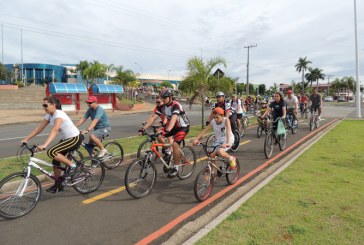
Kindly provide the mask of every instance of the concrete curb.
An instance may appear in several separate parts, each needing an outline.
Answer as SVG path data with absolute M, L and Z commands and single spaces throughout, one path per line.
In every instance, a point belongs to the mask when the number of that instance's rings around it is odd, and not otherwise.
M 177 231 L 166 241 L 162 244 L 185 244 L 187 245 L 195 243 L 213 229 L 241 206 L 245 202 L 281 172 L 291 164 L 310 147 L 335 127 L 342 120 L 340 120 L 327 127 L 327 128 L 320 132 L 276 163 L 270 167 L 264 170 L 260 174 L 245 185 L 238 188 L 229 196 L 225 197 L 224 201 L 219 203 L 208 211 L 208 212 L 202 215 L 195 220 L 187 223 Z

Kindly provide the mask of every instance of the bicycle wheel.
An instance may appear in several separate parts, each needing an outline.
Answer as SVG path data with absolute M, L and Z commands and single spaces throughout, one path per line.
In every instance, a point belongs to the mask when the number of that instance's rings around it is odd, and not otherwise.
M 151 191 L 156 181 L 157 171 L 154 164 L 150 161 L 144 158 L 140 158 L 135 161 L 131 163 L 126 171 L 125 180 L 125 185 L 126 189 L 130 196 L 138 199 L 147 196 Z
M 246 117 L 245 118 L 243 126 L 245 129 L 249 124 L 249 117 L 248 116 Z
M 312 116 L 311 116 L 309 125 L 310 131 L 313 131 L 314 127 L 314 120 Z
M 282 152 L 286 147 L 287 134 L 283 134 L 285 135 L 279 135 L 277 136 L 278 138 L 279 147 Z
M 212 175 L 210 167 L 206 167 L 200 171 L 195 180 L 194 187 L 194 194 L 197 200 L 202 202 L 206 200 L 210 195 L 212 191 L 214 178 Z
M 120 164 L 123 160 L 124 152 L 122 147 L 119 143 L 111 141 L 106 144 L 105 145 L 105 149 L 107 149 L 107 152 L 104 157 L 101 158 L 102 163 L 107 169 L 111 169 L 115 168 L 120 165 Z
M 267 159 L 269 159 L 272 155 L 273 151 L 274 137 L 273 133 L 271 131 L 267 131 L 269 132 L 266 135 L 264 145 L 264 152 Z
M 316 118 L 315 123 L 315 128 L 317 129 L 319 126 L 319 122 L 318 118 Z
M 144 154 L 147 149 L 148 151 L 151 147 L 152 142 L 148 139 L 145 139 L 139 146 L 137 152 L 137 158 L 143 157 Z
M 103 165 L 99 159 L 95 157 L 85 157 L 81 162 L 81 164 L 77 167 L 76 172 L 71 179 L 73 188 L 78 192 L 82 194 L 86 194 L 95 191 L 99 188 L 103 181 L 105 174 L 105 169 Z
M 41 195 L 41 184 L 37 177 L 31 174 L 28 179 L 25 172 L 19 172 L 17 173 L 11 174 L 4 178 L 0 183 L 0 216 L 8 219 L 12 219 L 20 217 L 25 215 L 31 211 L 38 203 Z M 23 191 L 22 195 L 19 194 Z
M 186 147 L 181 148 L 181 163 L 179 166 L 177 176 L 178 178 L 183 180 L 188 178 L 192 175 L 194 170 L 196 167 L 196 154 L 192 147 L 188 146 L 184 146 Z
M 240 172 L 240 164 L 237 158 L 236 159 L 236 168 L 233 170 L 228 170 L 228 172 L 226 174 L 226 179 L 228 183 L 228 184 L 232 185 L 233 184 L 238 180 Z
M 292 134 L 296 134 L 297 132 L 298 127 L 298 123 L 297 119 L 295 119 L 292 121 L 292 125 L 291 130 Z
M 264 129 L 260 123 L 257 128 L 257 136 L 259 139 L 262 135 L 262 133 Z
M 83 155 L 78 149 L 73 151 L 72 151 L 68 153 L 67 158 L 73 162 L 75 162 L 76 163 L 81 161 L 83 159 Z M 76 161 L 76 162 L 72 159 L 72 157 L 73 157 Z M 70 154 L 71 154 L 73 156 L 71 157 Z
M 234 143 L 231 147 L 230 149 L 232 152 L 236 152 L 238 150 L 240 143 L 240 138 L 239 131 L 235 130 L 233 133 L 234 139 Z
M 216 138 L 214 134 L 211 135 L 207 138 L 206 143 L 207 147 L 209 147 L 213 146 L 216 140 Z

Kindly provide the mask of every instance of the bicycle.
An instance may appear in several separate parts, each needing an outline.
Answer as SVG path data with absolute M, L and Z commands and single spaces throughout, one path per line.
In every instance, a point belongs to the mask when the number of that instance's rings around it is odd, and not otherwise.
M 18 218 L 27 214 L 37 206 L 41 196 L 42 186 L 40 180 L 34 175 L 31 172 L 33 168 L 37 169 L 44 174 L 51 178 L 64 187 L 67 186 L 71 186 L 78 192 L 82 194 L 90 193 L 97 190 L 102 183 L 105 175 L 105 170 L 99 159 L 94 157 L 86 157 L 79 160 L 74 156 L 74 151 L 68 152 L 67 157 L 78 165 L 71 176 L 63 175 L 58 178 L 41 167 L 37 164 L 53 167 L 53 165 L 40 159 L 34 157 L 35 150 L 37 146 L 28 147 L 27 143 L 20 146 L 30 151 L 30 156 L 29 161 L 23 172 L 17 172 L 9 175 L 0 181 L 0 216 L 9 219 Z M 69 172 L 69 167 L 54 166 L 66 173 Z M 22 150 L 17 152 L 24 152 Z
M 307 104 L 305 104 L 302 106 L 301 113 L 301 118 L 307 119 L 308 117 L 308 111 Z
M 280 144 L 279 145 L 280 150 L 282 151 L 285 149 L 286 145 L 286 139 L 287 134 L 281 135 L 277 135 L 277 130 L 276 130 L 274 125 L 280 120 L 282 120 L 279 116 L 275 121 L 271 123 L 270 127 L 266 135 L 264 145 L 264 152 L 267 159 L 268 159 L 272 156 L 273 150 L 273 145 L 276 143 Z
M 234 184 L 238 180 L 240 172 L 240 164 L 237 158 L 236 161 L 236 168 L 233 170 L 230 169 L 230 163 L 228 159 L 220 157 L 211 158 L 210 154 L 215 151 L 217 147 L 220 147 L 220 145 L 214 146 L 210 152 L 206 149 L 210 147 L 206 144 L 200 143 L 203 148 L 205 153 L 208 158 L 207 161 L 207 165 L 200 171 L 195 180 L 194 185 L 194 194 L 197 200 L 202 202 L 206 200 L 210 195 L 212 191 L 214 181 L 215 181 L 216 177 L 221 177 L 225 175 L 227 183 L 230 185 Z
M 163 170 L 166 174 L 174 166 L 172 158 L 168 163 L 166 162 L 158 151 L 156 147 L 170 147 L 173 145 L 168 143 L 164 144 L 160 143 L 156 143 L 157 138 L 161 133 L 156 133 L 148 134 L 147 132 L 143 132 L 143 135 L 148 135 L 149 139 L 150 137 L 152 141 L 151 148 L 146 150 L 143 157 L 137 159 L 129 165 L 126 171 L 125 178 L 125 186 L 128 193 L 133 197 L 137 199 L 147 196 L 151 192 L 156 180 L 157 174 L 155 163 L 158 158 L 163 164 Z M 193 173 L 196 166 L 196 155 L 193 149 L 189 145 L 179 149 L 181 156 L 181 165 L 176 165 L 177 169 L 177 177 L 182 180 L 189 178 Z M 157 156 L 152 159 L 154 155 Z
M 105 168 L 109 169 L 113 169 L 119 166 L 123 160 L 124 153 L 123 148 L 120 144 L 114 141 L 107 142 L 104 147 L 107 151 L 107 153 L 102 157 L 98 157 L 102 164 L 103 164 Z M 83 143 L 81 145 L 85 148 L 89 155 L 90 156 L 92 156 L 97 157 L 99 151 L 95 144 L 91 143 L 92 144 L 82 142 Z M 101 142 L 107 137 L 110 135 L 107 135 L 102 137 Z M 82 158 L 82 153 L 78 150 L 76 151 Z
M 137 158 L 140 158 L 145 152 L 147 150 L 151 148 L 151 145 L 153 141 L 153 139 L 149 137 L 146 138 L 148 139 L 146 139 L 142 142 L 140 144 L 137 151 Z M 148 128 L 151 128 L 153 133 L 156 134 L 158 129 L 162 127 L 158 125 L 153 125 Z M 183 139 L 181 143 L 181 146 L 184 147 L 185 145 L 185 140 Z M 158 146 L 156 149 L 159 151 L 159 150 Z M 141 124 L 144 126 L 145 124 L 146 123 Z M 168 141 L 166 138 L 166 142 Z M 146 135 L 148 136 L 147 133 Z
M 240 143 L 240 134 L 238 130 L 232 131 L 234 139 L 234 144 L 231 146 L 230 151 L 235 152 L 238 150 Z M 206 143 L 206 145 L 209 147 L 215 146 L 214 145 L 216 141 L 216 138 L 214 134 L 212 134 L 207 138 Z
M 310 123 L 309 124 L 310 131 L 313 131 L 316 127 L 316 130 L 319 126 L 319 124 L 318 113 L 317 108 L 312 108 L 311 111 Z
M 257 132 L 257 137 L 260 138 L 261 138 L 261 137 L 264 131 L 266 135 L 270 126 L 270 121 L 269 117 L 266 116 L 263 120 L 258 117 L 257 116 L 258 120 L 257 118 L 258 123 Z
M 297 132 L 298 126 L 298 122 L 296 118 L 295 120 L 292 114 L 293 112 L 291 113 L 287 113 L 286 122 L 287 122 L 287 126 L 288 130 L 291 130 L 292 134 L 298 133 Z

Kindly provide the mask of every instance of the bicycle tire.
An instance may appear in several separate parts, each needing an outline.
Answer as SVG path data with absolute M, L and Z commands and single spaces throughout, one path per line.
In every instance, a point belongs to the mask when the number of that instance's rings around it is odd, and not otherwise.
M 107 149 L 107 153 L 101 159 L 101 161 L 105 168 L 109 169 L 113 169 L 119 166 L 123 160 L 124 155 L 124 151 L 122 146 L 119 143 L 112 141 L 104 145 L 105 149 Z
M 75 163 L 79 162 L 84 158 L 83 154 L 79 151 L 79 149 L 72 151 L 67 154 L 72 154 L 72 157 L 75 158 L 76 162 Z M 68 159 L 72 161 L 74 160 L 72 158 L 68 156 Z
M 72 176 L 71 180 L 73 188 L 79 193 L 84 194 L 90 193 L 96 191 L 101 185 L 104 179 L 105 175 L 105 169 L 99 158 L 93 157 L 85 157 L 81 162 L 81 164 L 77 168 L 75 172 L 77 173 Z
M 216 140 L 216 138 L 214 134 L 211 135 L 207 138 L 206 143 L 207 147 L 212 147 L 214 144 Z
M 310 131 L 313 131 L 314 127 L 313 116 L 312 118 L 311 116 L 309 125 Z
M 319 122 L 318 118 L 316 118 L 315 123 L 315 128 L 317 129 L 319 126 Z
M 13 219 L 21 217 L 29 213 L 33 209 L 35 208 L 38 203 L 41 196 L 42 188 L 41 184 L 38 178 L 34 175 L 30 174 L 25 190 L 22 197 L 17 197 L 16 194 L 17 190 L 21 188 L 26 178 L 26 172 L 18 172 L 9 175 L 0 181 L 0 216 L 9 219 Z M 30 202 L 30 205 L 26 205 L 26 202 Z M 19 177 L 19 179 L 14 179 Z
M 264 145 L 264 152 L 267 159 L 269 159 L 272 155 L 273 151 L 274 137 L 273 133 L 271 131 L 267 131 L 269 132 L 266 135 Z
M 243 125 L 244 128 L 248 127 L 249 123 L 249 117 L 247 116 L 245 121 Z
M 236 157 L 236 166 L 235 170 L 237 170 L 233 173 L 226 173 L 226 179 L 229 185 L 231 185 L 235 183 L 238 179 L 240 174 L 240 164 L 238 159 Z
M 237 131 L 236 129 L 233 133 L 234 139 L 234 143 L 231 147 L 230 149 L 232 152 L 236 152 L 238 150 L 240 143 L 240 137 L 238 129 Z
M 150 161 L 143 158 L 139 158 L 133 162 L 129 165 L 126 171 L 125 178 L 125 186 L 127 191 L 129 195 L 137 199 L 142 198 L 150 194 L 155 183 L 157 174 L 157 171 L 154 164 Z M 147 182 L 146 177 L 152 176 L 151 180 Z M 145 187 L 142 186 L 144 181 Z
M 209 167 L 205 167 L 200 171 L 195 180 L 194 187 L 194 194 L 197 200 L 201 202 L 205 201 L 210 195 L 212 191 L 213 187 L 214 178 L 212 175 L 211 170 Z
M 292 125 L 291 130 L 292 134 L 296 134 L 297 133 L 298 125 L 298 120 L 296 119 L 292 121 Z
M 259 124 L 257 128 L 257 137 L 260 138 L 261 138 L 263 130 L 263 127 Z
M 150 149 L 151 147 L 152 142 L 148 139 L 145 139 L 139 146 L 137 152 L 137 158 L 139 158 L 143 157 L 143 155 L 145 151 Z
M 182 180 L 189 178 L 193 173 L 196 167 L 196 154 L 192 147 L 188 146 L 184 146 L 186 147 L 181 148 L 181 163 L 178 170 L 177 177 Z
M 286 147 L 287 139 L 287 134 L 283 134 L 285 135 L 279 135 L 277 136 L 278 138 L 279 147 L 282 152 Z

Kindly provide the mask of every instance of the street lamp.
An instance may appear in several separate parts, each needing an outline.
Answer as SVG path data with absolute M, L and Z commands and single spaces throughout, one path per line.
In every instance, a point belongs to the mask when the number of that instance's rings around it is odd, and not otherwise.
M 329 81 L 330 77 L 335 76 L 333 75 L 327 75 L 328 83 L 327 92 L 327 96 L 329 96 L 329 88 L 330 84 Z
M 169 69 L 168 72 L 168 82 L 169 80 L 169 76 L 171 69 Z
M 249 94 L 249 52 L 250 48 L 258 47 L 257 46 L 257 44 L 253 45 L 245 46 L 243 47 L 248 49 L 247 62 L 247 76 L 246 91 L 246 96 L 250 95 Z
M 142 76 L 143 70 L 143 69 L 139 63 L 135 62 L 133 63 L 135 64 L 139 67 L 141 71 L 141 75 L 139 76 Z
M 359 62 L 358 47 L 357 28 L 356 6 L 356 0 L 354 0 L 354 20 L 355 38 L 355 45 L 356 63 L 356 116 L 359 118 L 361 118 L 361 107 L 360 94 L 360 90 L 359 71 Z

